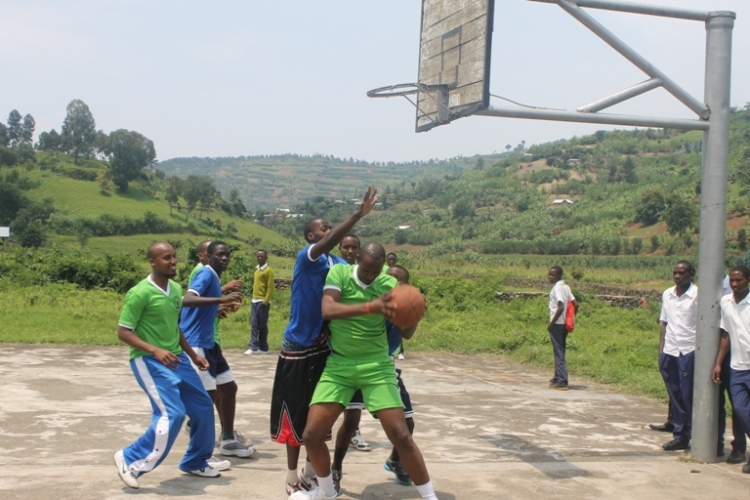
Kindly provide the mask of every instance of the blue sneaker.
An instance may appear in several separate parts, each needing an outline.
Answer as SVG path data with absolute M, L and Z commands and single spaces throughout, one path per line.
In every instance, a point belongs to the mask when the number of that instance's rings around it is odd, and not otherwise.
M 400 484 L 408 486 L 412 484 L 412 480 L 404 468 L 400 461 L 394 461 L 389 457 L 384 464 L 384 469 L 390 472 L 394 473 L 396 481 Z

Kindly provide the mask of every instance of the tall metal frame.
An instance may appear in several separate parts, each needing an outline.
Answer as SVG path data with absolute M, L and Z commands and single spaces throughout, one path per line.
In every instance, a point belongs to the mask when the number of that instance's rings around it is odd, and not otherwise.
M 735 13 L 728 11 L 706 12 L 610 0 L 529 0 L 556 4 L 598 36 L 647 75 L 648 80 L 572 111 L 549 110 L 536 108 L 489 107 L 475 114 L 490 116 L 696 130 L 703 130 L 699 259 L 699 289 L 692 425 L 692 454 L 702 462 L 715 462 L 718 436 L 718 386 L 711 381 L 711 374 L 718 350 L 718 331 L 724 262 L 730 105 L 731 50 Z M 704 103 L 693 97 L 662 72 L 584 11 L 582 7 L 704 22 L 706 27 Z M 664 88 L 697 115 L 696 119 L 667 118 L 598 113 L 602 110 L 659 87 Z

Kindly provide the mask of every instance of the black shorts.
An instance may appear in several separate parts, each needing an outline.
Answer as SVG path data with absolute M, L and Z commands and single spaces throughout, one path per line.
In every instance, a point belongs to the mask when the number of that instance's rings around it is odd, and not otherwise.
M 402 372 L 400 368 L 396 368 L 397 380 L 398 385 L 401 398 L 404 408 L 404 414 L 405 418 L 413 418 L 414 414 L 410 397 L 409 393 L 408 393 L 401 377 Z M 377 414 L 374 414 L 373 417 L 377 419 Z
M 298 351 L 292 351 L 282 350 L 278 358 L 272 394 L 270 421 L 271 429 L 271 440 L 281 444 L 288 444 L 294 446 L 302 446 L 303 442 L 302 437 L 306 424 L 309 407 L 315 388 L 325 367 L 327 358 L 330 354 L 330 349 L 328 345 L 313 347 Z

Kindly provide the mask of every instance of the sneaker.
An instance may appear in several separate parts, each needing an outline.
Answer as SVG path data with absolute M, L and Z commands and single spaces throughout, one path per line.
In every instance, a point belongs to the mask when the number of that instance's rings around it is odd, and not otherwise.
M 226 456 L 235 456 L 245 458 L 252 456 L 255 452 L 254 446 L 247 446 L 233 439 L 231 440 L 222 440 L 219 447 L 219 454 Z
M 136 474 L 130 470 L 125 461 L 123 451 L 124 450 L 120 450 L 115 453 L 113 457 L 120 479 L 130 488 L 137 489 L 140 487 Z
M 244 445 L 253 445 L 252 440 L 248 440 L 245 436 L 238 431 L 234 430 L 236 431 L 233 431 L 234 437 L 235 440 L 240 443 Z
M 412 481 L 410 477 L 404 468 L 400 461 L 394 461 L 389 457 L 384 464 L 384 469 L 390 472 L 394 473 L 396 481 L 400 484 L 405 485 L 411 485 Z
M 188 470 L 180 469 L 184 472 L 201 477 L 210 478 L 216 478 L 221 476 L 220 471 L 210 465 L 207 466 L 207 467 L 195 470 Z
M 293 493 L 289 496 L 289 500 L 334 500 L 337 498 L 337 494 L 335 493 L 331 496 L 327 496 L 323 490 L 319 488 L 311 491 L 298 491 Z
M 229 460 L 223 460 L 213 456 L 207 460 L 208 465 L 219 471 L 224 471 L 230 469 L 232 464 Z
M 368 452 L 371 451 L 371 447 L 362 437 L 358 428 L 355 433 L 350 442 L 350 446 L 360 451 Z
M 258 350 L 248 349 L 244 352 L 244 355 L 248 356 L 256 354 L 258 354 L 259 351 Z
M 745 452 L 741 452 L 733 450 L 727 459 L 726 462 L 732 464 L 737 464 L 745 462 L 746 458 L 746 456 Z
M 743 466 L 742 471 L 743 473 L 750 474 L 750 462 L 749 462 Z
M 310 491 L 314 490 L 318 488 L 318 481 L 316 476 L 308 477 L 304 475 L 303 470 L 305 469 L 300 469 L 298 473 L 298 482 L 302 490 L 306 491 Z
M 343 473 L 341 469 L 336 469 L 332 468 L 331 470 L 332 478 L 334 484 L 334 488 L 336 492 L 337 496 L 341 494 L 341 488 L 340 484 Z
M 403 353 L 399 353 L 397 357 L 398 360 L 404 360 L 406 359 Z
M 549 385 L 550 390 L 551 389 L 563 391 L 567 391 L 568 389 L 568 384 L 566 384 L 558 382 L 554 382 Z

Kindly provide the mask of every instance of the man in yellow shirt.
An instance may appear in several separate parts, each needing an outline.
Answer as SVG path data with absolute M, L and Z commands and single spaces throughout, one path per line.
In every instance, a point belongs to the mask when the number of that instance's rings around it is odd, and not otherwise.
M 270 306 L 270 301 L 275 289 L 273 272 L 267 263 L 267 252 L 264 250 L 259 250 L 255 253 L 258 264 L 254 273 L 253 295 L 251 309 L 251 336 L 248 349 L 244 355 L 264 354 L 268 353 L 269 348 L 268 343 L 268 321 Z

